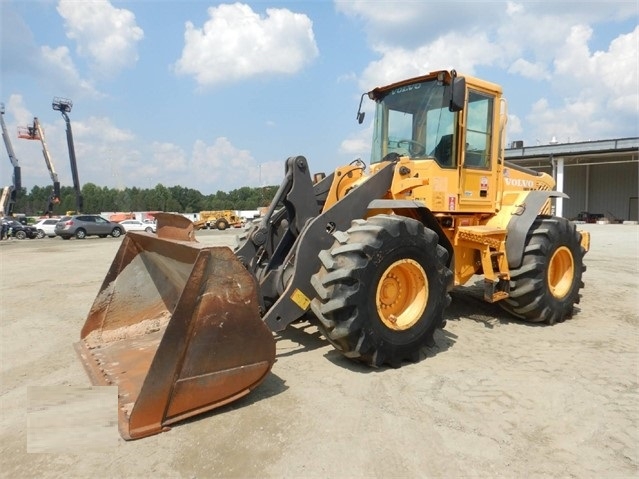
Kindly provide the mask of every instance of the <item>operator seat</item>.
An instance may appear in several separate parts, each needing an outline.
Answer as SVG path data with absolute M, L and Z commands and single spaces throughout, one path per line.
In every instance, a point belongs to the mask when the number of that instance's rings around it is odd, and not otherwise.
M 440 165 L 447 166 L 453 166 L 452 156 L 453 138 L 453 134 L 443 135 L 442 137 L 437 145 L 433 150 L 430 155 L 434 157 Z

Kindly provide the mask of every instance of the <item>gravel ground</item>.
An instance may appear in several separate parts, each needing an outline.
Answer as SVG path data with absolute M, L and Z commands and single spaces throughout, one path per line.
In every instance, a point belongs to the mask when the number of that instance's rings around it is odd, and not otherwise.
M 92 238 L 81 241 L 53 239 L 0 241 L 0 476 L 5 477 L 347 477 L 639 477 L 639 374 L 638 261 L 639 227 L 635 225 L 580 225 L 591 233 L 591 250 L 586 256 L 585 290 L 577 313 L 572 320 L 553 326 L 530 325 L 508 317 L 498 306 L 483 303 L 479 286 L 455 289 L 451 306 L 446 310 L 447 328 L 435 335 L 436 343 L 425 360 L 396 369 L 371 370 L 344 359 L 309 325 L 301 323 L 284 332 L 277 342 L 277 361 L 270 375 L 256 391 L 236 403 L 179 424 L 167 433 L 128 443 L 115 434 L 109 410 L 87 408 L 63 397 L 66 390 L 86 394 L 90 383 L 72 347 L 121 240 Z M 234 232 L 198 232 L 199 241 L 209 244 L 233 244 Z M 39 443 L 41 428 L 57 433 Z M 79 427 L 94 422 L 104 431 Z M 107 393 L 99 398 L 108 404 L 114 395 Z

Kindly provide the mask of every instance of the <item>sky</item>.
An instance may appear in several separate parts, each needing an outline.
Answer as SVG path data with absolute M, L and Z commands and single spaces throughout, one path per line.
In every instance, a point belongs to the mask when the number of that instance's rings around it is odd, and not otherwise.
M 639 5 L 638 1 L 388 1 L 374 0 L 213 2 L 201 0 L 88 0 L 0 0 L 1 28 L 0 100 L 5 104 L 5 120 L 22 172 L 23 187 L 51 185 L 39 142 L 17 138 L 17 127 L 29 125 L 36 116 L 42 125 L 53 163 L 63 186 L 72 186 L 64 118 L 50 106 L 55 96 L 73 101 L 70 117 L 81 184 L 92 183 L 110 188 L 170 186 L 181 185 L 208 194 L 239 188 L 281 184 L 286 157 L 305 155 L 313 172 L 329 172 L 358 158 L 369 162 L 372 127 L 370 113 L 361 125 L 355 120 L 361 94 L 385 84 L 443 69 L 452 69 L 503 85 L 509 113 L 507 143 L 522 139 L 527 146 L 639 136 Z M 11 184 L 12 167 L 5 148 L 1 147 L 0 186 Z M 371 113 L 373 107 L 365 100 L 364 109 Z

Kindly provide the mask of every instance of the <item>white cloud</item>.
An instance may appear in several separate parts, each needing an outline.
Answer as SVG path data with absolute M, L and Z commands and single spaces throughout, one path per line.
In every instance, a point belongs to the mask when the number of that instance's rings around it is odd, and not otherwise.
M 518 116 L 509 114 L 508 116 L 507 127 L 506 129 L 508 138 L 507 137 L 507 141 L 512 141 L 518 139 L 517 136 L 523 132 L 523 130 L 520 118 Z
M 68 0 L 60 0 L 57 9 L 60 15 L 64 18 L 67 37 L 76 41 L 78 55 L 88 58 L 95 72 L 101 75 L 114 75 L 123 69 L 133 65 L 138 61 L 137 44 L 144 36 L 143 31 L 136 23 L 134 14 L 130 10 L 116 8 L 107 0 L 78 1 Z
M 143 177 L 138 170 L 141 154 L 132 146 L 136 137 L 132 132 L 118 127 L 107 117 L 98 117 L 92 116 L 85 119 L 71 119 L 78 174 L 81 184 L 92 183 L 102 186 L 122 187 L 132 179 Z M 60 177 L 62 184 L 72 185 L 69 163 L 69 157 L 65 131 L 66 125 L 61 117 L 53 124 L 45 126 L 47 142 Z M 137 184 L 145 184 L 141 182 L 133 181 Z
M 536 125 L 534 130 L 538 141 L 542 144 L 546 144 L 554 137 L 560 142 L 586 141 L 605 138 L 614 138 L 620 136 L 614 121 L 614 116 L 600 116 L 600 106 L 595 100 L 567 100 L 563 105 L 550 105 L 546 99 L 542 98 L 533 104 L 531 111 L 526 117 L 529 123 Z
M 480 31 L 487 31 L 494 25 L 499 13 L 503 8 L 498 2 L 465 2 L 399 1 L 341 0 L 335 0 L 336 10 L 346 15 L 362 20 L 370 44 L 375 48 L 403 48 L 413 50 L 451 32 L 467 32 L 480 26 Z
M 191 175 L 198 178 L 198 184 L 205 188 L 214 186 L 227 190 L 253 183 L 258 174 L 257 163 L 248 150 L 240 149 L 233 145 L 229 139 L 224 137 L 217 137 L 212 145 L 207 145 L 203 140 L 197 140 L 194 145 L 191 158 L 189 162 Z
M 592 34 L 592 28 L 581 25 L 573 26 L 564 46 L 559 51 L 555 60 L 556 73 L 568 81 L 572 81 L 571 90 L 575 83 L 581 87 L 579 94 L 581 98 L 587 97 L 596 101 L 600 101 L 602 107 L 607 107 L 620 112 L 635 114 L 639 111 L 638 47 L 639 43 L 639 27 L 635 28 L 632 32 L 618 37 L 611 42 L 607 51 L 598 51 L 591 53 L 588 44 Z
M 175 65 L 176 73 L 194 76 L 199 86 L 209 86 L 267 73 L 288 74 L 295 73 L 313 60 L 318 54 L 311 21 L 306 15 L 294 13 L 288 10 L 271 8 L 266 10 L 266 16 L 261 16 L 253 11 L 248 5 L 236 3 L 231 5 L 224 4 L 208 8 L 209 20 L 200 28 L 196 28 L 192 22 L 186 22 L 185 43 L 182 55 Z
M 22 17 L 15 12 L 10 3 L 2 7 L 0 38 L 3 77 L 19 76 L 22 78 L 35 79 L 40 90 L 66 91 L 75 96 L 96 97 L 102 96 L 96 89 L 92 82 L 82 77 L 75 65 L 68 48 L 64 46 L 55 47 L 37 44 L 33 33 Z
M 155 142 L 152 144 L 153 156 L 153 164 L 157 170 L 164 172 L 167 171 L 172 173 L 177 172 L 182 173 L 188 170 L 188 163 L 186 155 L 182 148 L 177 145 L 170 143 L 165 143 Z
M 78 72 L 70 56 L 68 48 L 63 46 L 55 48 L 44 45 L 40 49 L 43 66 L 43 71 L 54 72 L 62 77 L 67 79 L 72 83 L 78 84 L 85 88 L 89 85 L 82 81 Z
M 26 106 L 24 104 L 24 100 L 22 94 L 12 94 L 9 98 L 5 105 L 5 114 L 11 113 L 15 120 L 17 124 L 21 125 L 25 125 L 33 121 L 33 116 Z
M 113 124 L 109 118 L 105 117 L 96 117 L 92 116 L 84 121 L 72 121 L 72 126 L 74 137 L 81 141 L 85 141 L 93 143 L 99 142 L 103 144 L 120 143 L 134 140 L 135 136 L 132 132 L 118 128 Z
M 363 69 L 359 80 L 361 88 L 368 89 L 442 68 L 456 68 L 460 73 L 475 74 L 476 70 L 493 70 L 497 78 L 509 75 L 521 78 L 521 88 L 518 84 L 512 89 L 527 96 L 514 102 L 518 109 L 509 126 L 510 135 L 522 139 L 538 138 L 545 143 L 554 135 L 564 141 L 638 135 L 637 114 L 639 110 L 639 27 L 602 45 L 611 23 L 637 18 L 636 2 L 616 1 L 583 3 L 571 0 L 555 2 L 465 2 L 462 9 L 458 2 L 378 2 L 375 9 L 366 0 L 335 0 L 337 10 L 361 21 L 371 49 L 380 56 Z M 526 91 L 529 79 L 535 80 L 536 88 Z M 600 43 L 598 51 L 591 50 L 594 40 Z M 351 144 L 348 138 L 342 146 Z
M 594 55 L 594 60 L 597 64 L 605 85 L 609 88 L 610 95 L 609 103 L 614 109 L 636 115 L 639 110 L 639 70 L 638 66 L 639 40 L 639 27 L 637 27 L 629 34 L 620 36 L 611 42 L 608 52 Z
M 349 155 L 353 158 L 359 158 L 367 162 L 370 157 L 371 151 L 371 142 L 373 131 L 373 125 L 372 116 L 367 118 L 371 118 L 366 128 L 362 128 L 349 136 L 341 142 L 339 150 L 341 154 Z
M 532 63 L 522 58 L 519 58 L 513 62 L 508 71 L 509 73 L 518 74 L 524 77 L 537 80 L 550 80 L 551 76 L 545 65 L 541 62 Z
M 391 48 L 381 47 L 377 49 L 381 56 L 379 60 L 369 64 L 361 75 L 360 85 L 362 89 L 367 90 L 403 79 L 421 75 L 437 70 L 448 68 L 456 68 L 460 73 L 473 74 L 478 65 L 489 65 L 501 58 L 501 50 L 499 45 L 492 43 L 486 35 L 480 33 L 464 35 L 450 33 L 431 42 L 413 50 L 401 48 Z
M 537 137 L 544 143 L 554 136 L 560 141 L 584 141 L 601 138 L 613 138 L 639 135 L 637 116 L 639 112 L 639 93 L 637 45 L 639 44 L 639 26 L 630 33 L 619 36 L 612 41 L 606 51 L 590 51 L 589 44 L 594 30 L 586 25 L 573 25 L 564 43 L 558 48 L 554 62 L 554 88 L 563 94 L 563 102 L 559 104 L 552 104 L 545 98 L 540 99 L 533 104 L 530 112 L 526 118 L 529 124 L 533 125 Z

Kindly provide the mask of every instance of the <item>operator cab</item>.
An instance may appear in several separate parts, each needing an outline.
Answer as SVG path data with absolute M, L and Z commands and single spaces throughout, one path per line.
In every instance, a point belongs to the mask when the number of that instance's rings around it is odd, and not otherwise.
M 412 163 L 401 170 L 414 179 L 402 196 L 422 201 L 435 211 L 462 212 L 494 212 L 498 192 L 501 184 L 499 178 L 503 161 L 503 136 L 507 113 L 500 86 L 469 76 L 459 76 L 453 70 L 435 72 L 371 90 L 366 96 L 376 102 L 371 157 L 371 170 L 375 171 L 382 162 L 393 161 L 408 161 Z M 416 178 L 424 179 L 423 185 L 418 187 Z M 357 119 L 363 122 L 363 113 L 358 113 Z
M 466 129 L 464 138 L 461 142 L 459 136 L 463 130 L 460 125 L 466 98 L 466 78 L 456 76 L 455 72 L 440 71 L 418 78 L 375 89 L 367 94 L 376 104 L 371 159 L 372 164 L 398 157 L 408 157 L 413 160 L 434 160 L 441 168 L 458 168 L 461 156 L 465 157 L 464 166 L 476 168 L 490 168 L 494 97 L 469 88 L 465 117 Z M 466 145 L 462 156 L 457 150 L 459 145 Z M 361 113 L 358 118 L 363 119 Z

